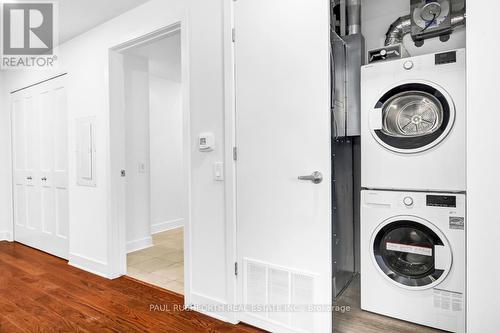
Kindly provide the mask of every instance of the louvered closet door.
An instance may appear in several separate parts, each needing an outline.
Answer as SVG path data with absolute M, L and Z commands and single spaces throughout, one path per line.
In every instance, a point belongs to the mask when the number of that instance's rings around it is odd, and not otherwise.
M 12 95 L 13 146 L 14 160 L 14 229 L 16 241 L 62 258 L 68 258 L 69 215 L 68 210 L 68 140 L 67 135 L 68 129 L 66 91 L 63 76 L 18 92 Z

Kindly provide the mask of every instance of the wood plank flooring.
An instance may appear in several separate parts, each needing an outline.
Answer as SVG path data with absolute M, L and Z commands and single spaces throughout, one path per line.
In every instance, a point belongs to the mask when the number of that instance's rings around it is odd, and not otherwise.
M 369 312 L 362 311 L 360 307 L 360 282 L 357 276 L 348 288 L 338 300 L 336 304 L 340 306 L 350 306 L 352 310 L 344 313 L 334 312 L 334 332 L 337 333 L 446 333 L 443 331 L 434 329 L 395 319 Z
M 66 261 L 54 257 L 17 243 L 0 242 L 0 333 L 21 332 L 87 332 L 91 333 L 110 332 L 172 332 L 251 333 L 263 331 L 244 325 L 233 326 L 192 311 L 182 311 L 183 296 L 126 277 L 111 281 L 69 266 Z M 342 313 L 334 313 L 335 333 L 439 333 L 440 331 L 363 311 L 359 307 L 359 281 L 357 278 L 336 304 L 338 305 L 350 305 L 353 311 Z M 158 305 L 157 311 L 150 311 L 151 305 Z
M 209 332 L 213 333 L 236 332 L 250 333 L 263 331 L 244 325 L 233 326 L 192 311 L 178 311 L 184 303 L 181 295 L 150 286 L 128 278 L 122 278 L 111 281 L 69 266 L 66 261 L 59 259 L 17 243 L 0 242 L 0 332 L 87 332 L 91 333 L 104 332 Z M 151 305 L 159 305 L 158 311 L 150 311 Z

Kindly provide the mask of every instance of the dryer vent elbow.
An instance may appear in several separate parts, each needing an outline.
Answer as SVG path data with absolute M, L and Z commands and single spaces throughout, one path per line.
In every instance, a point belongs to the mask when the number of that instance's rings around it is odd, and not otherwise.
M 393 22 L 386 33 L 385 46 L 389 46 L 397 44 L 401 44 L 405 35 L 409 34 L 411 31 L 411 19 L 410 15 L 406 15 L 398 18 L 397 20 Z

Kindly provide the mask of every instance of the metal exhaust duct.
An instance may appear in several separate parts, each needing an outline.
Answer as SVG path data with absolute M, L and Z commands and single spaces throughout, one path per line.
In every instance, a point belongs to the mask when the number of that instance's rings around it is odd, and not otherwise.
M 358 34 L 361 33 L 361 0 L 347 0 L 346 4 L 347 6 L 347 17 L 348 35 Z
M 389 29 L 386 34 L 385 46 L 389 46 L 397 44 L 402 44 L 405 35 L 411 33 L 412 25 L 411 15 L 403 16 L 392 23 Z M 466 12 L 461 12 L 459 13 L 455 13 L 451 15 L 451 29 L 453 30 L 462 25 L 465 25 L 466 21 Z
M 385 46 L 389 46 L 397 44 L 401 44 L 405 35 L 409 34 L 411 31 L 411 19 L 410 15 L 400 17 L 395 21 L 391 25 L 386 33 Z

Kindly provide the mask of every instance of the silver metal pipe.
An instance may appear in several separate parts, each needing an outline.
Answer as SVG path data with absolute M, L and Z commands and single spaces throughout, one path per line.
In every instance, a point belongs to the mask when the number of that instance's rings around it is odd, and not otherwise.
M 466 13 L 464 12 L 461 13 L 456 15 L 451 16 L 451 24 L 453 28 L 455 28 L 461 25 L 465 25 L 466 23 Z
M 347 8 L 347 17 L 348 33 L 349 35 L 361 33 L 361 0 L 347 0 L 346 4 Z
M 389 29 L 386 34 L 385 46 L 403 43 L 403 37 L 411 32 L 411 15 L 406 16 L 402 16 L 392 23 Z M 451 15 L 451 22 L 452 30 L 466 23 L 466 13 L 464 12 L 456 13 Z

